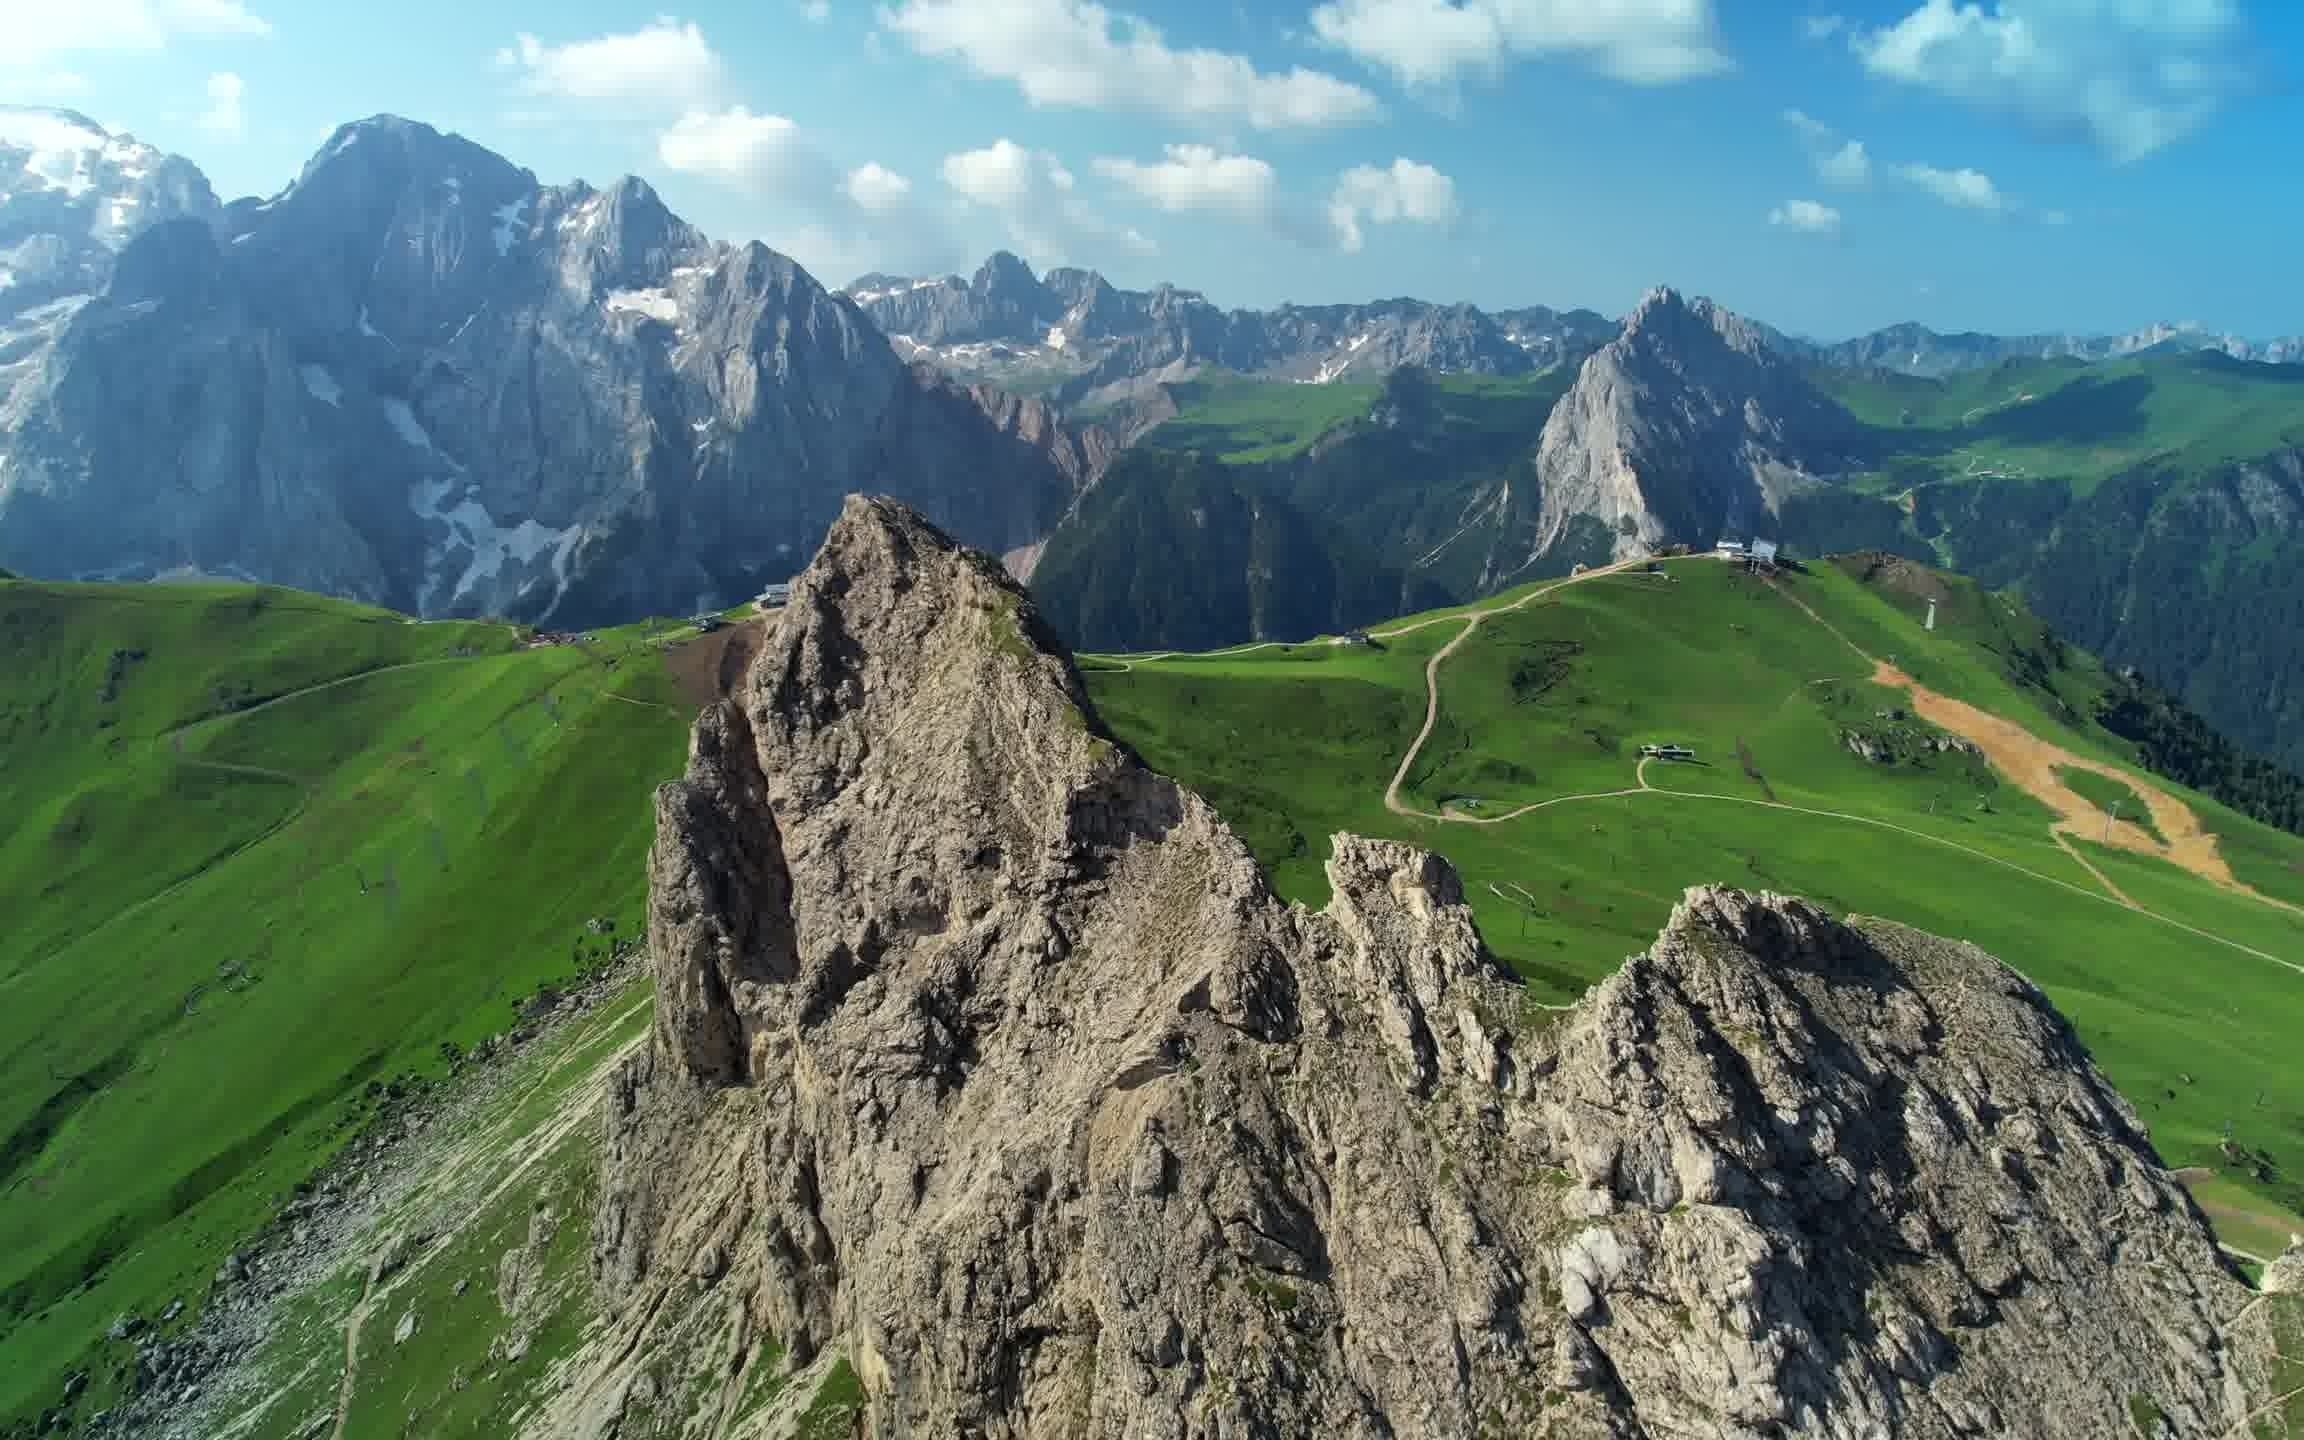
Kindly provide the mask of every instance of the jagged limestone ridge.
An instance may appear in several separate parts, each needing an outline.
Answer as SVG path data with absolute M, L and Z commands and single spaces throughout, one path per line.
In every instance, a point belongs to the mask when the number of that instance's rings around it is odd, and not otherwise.
M 656 1372 L 732 1376 L 837 1352 L 863 1381 L 868 1434 L 907 1435 L 2117 1435 L 2143 1399 L 2176 1435 L 2221 1434 L 2259 1384 L 2260 1350 L 2224 1333 L 2249 1298 L 2123 1103 L 2037 988 L 1975 948 L 1775 896 L 1692 889 L 1655 945 L 1565 1013 L 1534 1008 L 1482 944 L 1447 862 L 1399 842 L 1337 836 L 1325 909 L 1284 906 L 1210 807 L 1110 743 L 1021 590 L 898 504 L 851 498 L 738 698 L 699 721 L 689 776 L 660 793 L 651 926 L 659 995 L 654 1042 L 620 1074 L 610 1101 L 594 1267 L 612 1316 L 584 1375 L 536 1433 L 600 1434 L 650 1418 Z

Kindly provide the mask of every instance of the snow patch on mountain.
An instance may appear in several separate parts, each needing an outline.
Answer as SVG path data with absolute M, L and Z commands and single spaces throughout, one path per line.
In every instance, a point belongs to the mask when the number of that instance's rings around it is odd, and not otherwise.
M 305 363 L 298 366 L 299 375 L 306 390 L 313 398 L 334 407 L 341 408 L 342 400 L 342 388 L 332 374 L 321 364 Z M 408 418 L 413 422 L 412 413 Z
M 429 433 L 415 415 L 407 402 L 399 397 L 385 397 L 381 403 L 386 418 L 400 438 L 409 446 L 431 454 L 439 454 Z
M 508 255 L 516 240 L 525 237 L 529 226 L 525 215 L 530 201 L 524 196 L 495 209 L 493 213 L 496 223 L 493 230 L 493 239 L 499 257 Z
M 651 289 L 612 290 L 602 301 L 604 308 L 611 312 L 635 313 L 669 324 L 677 323 L 680 315 L 679 304 L 667 290 Z

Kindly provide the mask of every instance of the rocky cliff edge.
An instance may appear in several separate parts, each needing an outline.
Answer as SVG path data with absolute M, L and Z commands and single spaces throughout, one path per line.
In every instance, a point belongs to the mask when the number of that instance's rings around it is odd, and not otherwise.
M 2120 1099 L 2037 988 L 1975 948 L 1771 895 L 1691 889 L 1655 944 L 1567 1011 L 1538 1007 L 1484 947 L 1447 862 L 1402 843 L 1336 836 L 1324 910 L 1279 903 L 1243 845 L 1200 797 L 1149 771 L 1102 733 L 1072 667 L 1001 570 L 893 502 L 851 498 L 738 696 L 698 721 L 688 777 L 663 788 L 651 875 L 656 1031 L 611 1087 L 594 1265 L 610 1314 L 586 1373 L 540 1423 L 553 1433 L 639 1433 L 684 1377 L 845 1357 L 863 1388 L 871 1436 L 2079 1436 L 2221 1434 L 2259 1393 L 2258 1348 L 2232 1326 L 2250 1300 Z

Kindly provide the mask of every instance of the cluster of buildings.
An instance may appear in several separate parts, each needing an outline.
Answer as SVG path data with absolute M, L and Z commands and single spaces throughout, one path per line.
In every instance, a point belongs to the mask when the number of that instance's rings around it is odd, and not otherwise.
M 1738 539 L 1724 537 L 1715 542 L 1714 553 L 1717 557 L 1731 562 L 1742 563 L 1750 570 L 1772 570 L 1778 565 L 1779 545 L 1775 540 L 1754 539 L 1748 542 Z

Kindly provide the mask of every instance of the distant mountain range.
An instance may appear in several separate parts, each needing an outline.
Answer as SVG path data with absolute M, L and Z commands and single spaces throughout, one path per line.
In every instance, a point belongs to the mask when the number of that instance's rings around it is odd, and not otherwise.
M 112 577 L 211 574 L 284 582 L 431 614 L 502 614 L 568 625 L 732 603 L 800 565 L 850 491 L 896 491 L 976 543 L 1005 551 L 1044 537 L 1102 463 L 1102 440 L 1061 428 L 1046 407 L 910 366 L 864 316 L 765 245 L 717 245 L 674 216 L 643 181 L 549 186 L 481 146 L 390 116 L 343 126 L 279 195 L 219 206 L 197 169 L 67 111 L 0 111 L 0 563 L 35 576 Z
M 1378 378 L 1402 363 L 1445 372 L 1512 375 L 1569 362 L 1615 335 L 1617 323 L 1590 310 L 1556 311 L 1540 306 L 1489 314 L 1469 305 L 1394 299 L 1358 305 L 1285 306 L 1269 311 L 1218 308 L 1198 292 L 1163 284 L 1150 291 L 1119 290 L 1094 271 L 1060 267 L 1039 278 L 1019 257 L 999 251 L 969 278 L 866 275 L 843 291 L 905 352 L 964 376 L 1052 391 L 1064 403 L 1093 406 L 1142 397 L 1159 383 L 1185 379 L 1209 368 L 1306 383 Z
M 1403 298 L 1358 305 L 1282 306 L 1274 310 L 1220 309 L 1200 293 L 1163 284 L 1149 291 L 1119 290 L 1094 271 L 1060 267 L 1038 278 L 1023 260 L 999 251 L 969 277 L 862 276 L 844 291 L 902 351 L 963 376 L 1051 394 L 1062 403 L 1091 408 L 1146 396 L 1153 387 L 1213 369 L 1304 383 L 1375 378 L 1403 363 L 1445 372 L 1510 375 L 1574 362 L 1616 337 L 1621 323 L 1588 309 L 1555 310 L 1543 305 L 1496 311 Z M 1909 322 L 1834 344 L 1791 336 L 1757 321 L 1745 320 L 1754 335 L 1782 354 L 1807 364 L 1935 376 L 2026 358 L 2112 359 L 2153 350 L 2217 349 L 2239 360 L 2304 364 L 2304 336 L 2258 342 L 2165 323 L 2112 336 L 1943 334 Z
M 1844 369 L 1878 369 L 1919 376 L 1943 376 L 1964 370 L 1987 367 L 2015 359 L 2072 358 L 2093 362 L 2155 352 L 2218 351 L 2234 359 L 2272 364 L 2304 364 L 2304 335 L 2257 342 L 2188 325 L 2157 324 L 2120 335 L 2081 336 L 2065 334 L 2002 336 L 1974 332 L 1940 333 L 1909 321 L 1834 345 L 1795 340 L 1781 342 L 1790 352 L 1813 362 Z

